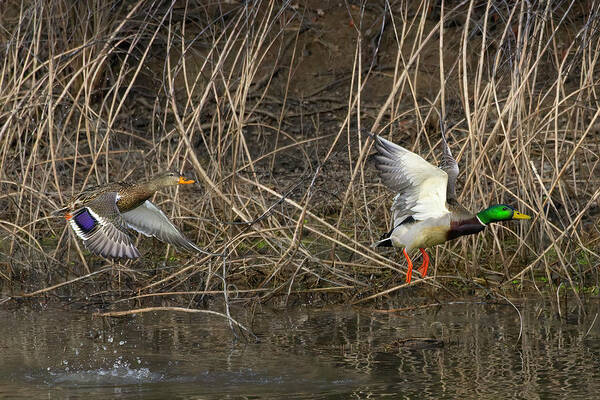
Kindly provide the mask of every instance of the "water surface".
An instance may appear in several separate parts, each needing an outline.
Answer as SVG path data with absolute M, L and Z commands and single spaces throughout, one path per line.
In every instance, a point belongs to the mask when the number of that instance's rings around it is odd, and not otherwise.
M 587 316 L 570 317 L 567 323 L 556 316 L 549 304 L 531 301 L 518 304 L 523 318 L 523 333 L 519 341 L 520 319 L 514 308 L 504 305 L 492 305 L 469 301 L 407 312 L 383 313 L 346 307 L 273 310 L 263 308 L 253 314 L 242 309 L 234 310 L 234 317 L 253 328 L 261 342 L 236 340 L 225 321 L 217 317 L 160 312 L 116 319 L 93 318 L 90 314 L 61 311 L 0 311 L 0 398 L 135 398 L 148 399 L 171 398 L 189 399 L 234 398 L 315 398 L 331 399 L 392 397 L 397 398 L 543 398 L 557 397 L 588 398 L 600 392 L 600 322 L 593 323 L 598 308 L 597 304 L 588 305 Z

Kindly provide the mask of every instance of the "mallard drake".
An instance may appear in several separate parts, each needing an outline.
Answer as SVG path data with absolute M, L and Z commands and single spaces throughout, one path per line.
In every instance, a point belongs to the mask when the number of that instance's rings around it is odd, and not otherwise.
M 92 253 L 109 258 L 138 258 L 140 254 L 127 232 L 127 228 L 131 228 L 147 236 L 152 236 L 176 247 L 191 252 L 207 253 L 191 242 L 178 230 L 163 212 L 148 199 L 157 191 L 165 187 L 183 184 L 193 184 L 195 180 L 189 180 L 174 172 L 165 172 L 147 181 L 133 184 L 121 182 L 113 183 L 87 188 L 68 202 L 67 206 L 54 212 L 54 214 L 64 213 L 65 218 L 77 236 L 82 239 L 85 246 Z
M 375 163 L 383 183 L 390 189 L 396 192 L 391 209 L 393 218 L 393 225 L 391 230 L 374 243 L 372 247 L 392 247 L 403 248 L 403 253 L 407 261 L 408 267 L 406 278 L 407 283 L 411 281 L 413 265 L 408 253 L 418 247 L 423 257 L 423 265 L 418 269 L 422 276 L 426 276 L 429 263 L 429 257 L 425 249 L 462 236 L 478 233 L 491 223 L 512 220 L 522 220 L 531 218 L 508 205 L 496 204 L 475 214 L 468 211 L 456 199 L 455 184 L 460 169 L 452 154 L 442 130 L 442 139 L 443 153 L 439 167 L 434 166 L 418 155 L 377 135 L 369 134 L 374 141 L 377 152 L 375 156 Z

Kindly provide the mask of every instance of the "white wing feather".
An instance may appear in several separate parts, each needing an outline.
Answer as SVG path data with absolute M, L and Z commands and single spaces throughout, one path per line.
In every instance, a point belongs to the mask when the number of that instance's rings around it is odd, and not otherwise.
M 383 183 L 390 189 L 398 192 L 391 207 L 394 217 L 394 227 L 409 217 L 419 220 L 424 220 L 443 216 L 449 212 L 446 205 L 446 194 L 448 179 L 447 173 L 428 162 L 418 155 L 404 148 L 376 135 L 376 146 L 378 153 L 375 158 Z
M 187 239 L 175 226 L 161 210 L 148 200 L 136 208 L 122 214 L 123 218 L 129 227 L 147 236 L 153 236 L 158 239 L 177 247 L 192 252 L 197 252 L 205 254 L 222 256 L 222 254 L 211 253 L 202 249 Z

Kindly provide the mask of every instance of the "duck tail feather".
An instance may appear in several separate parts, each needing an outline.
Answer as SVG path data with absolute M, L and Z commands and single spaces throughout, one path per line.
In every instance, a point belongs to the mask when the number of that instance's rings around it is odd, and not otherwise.
M 384 234 L 380 237 L 378 241 L 375 242 L 370 246 L 374 248 L 377 247 L 393 247 L 393 245 L 391 239 L 392 232 L 394 231 L 394 228 L 388 232 Z

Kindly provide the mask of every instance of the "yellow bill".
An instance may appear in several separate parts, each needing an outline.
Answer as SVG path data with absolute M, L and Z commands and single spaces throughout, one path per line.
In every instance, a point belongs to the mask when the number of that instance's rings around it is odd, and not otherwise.
M 531 216 L 521 213 L 520 212 L 515 210 L 512 218 L 515 219 L 531 219 Z

